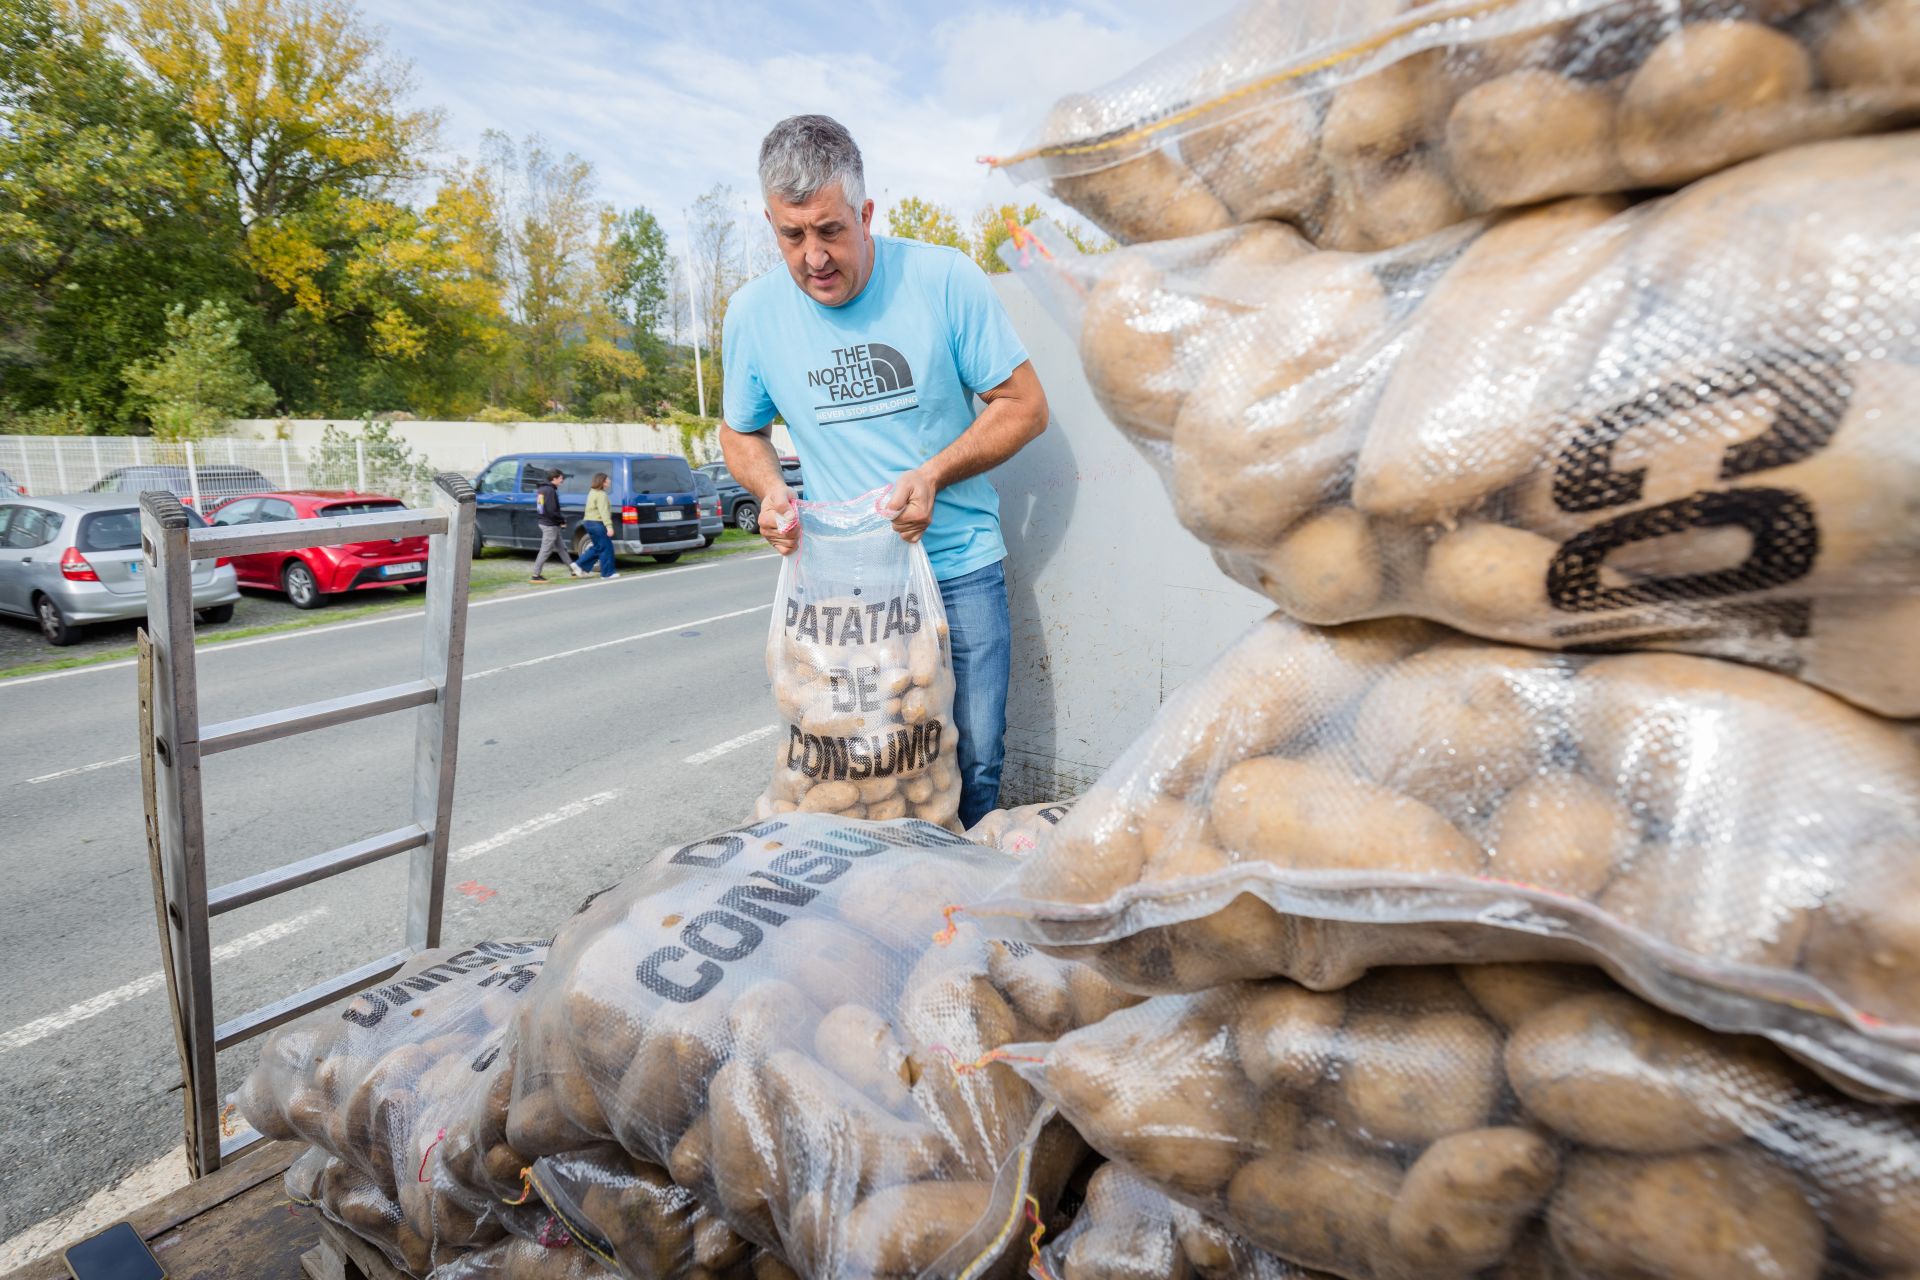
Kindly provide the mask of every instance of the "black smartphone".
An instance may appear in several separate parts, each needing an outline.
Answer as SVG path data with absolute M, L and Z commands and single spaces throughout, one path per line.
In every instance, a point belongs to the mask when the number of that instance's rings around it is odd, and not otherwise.
M 73 1280 L 166 1280 L 166 1274 L 144 1241 L 128 1222 L 123 1221 L 64 1250 L 63 1258 Z

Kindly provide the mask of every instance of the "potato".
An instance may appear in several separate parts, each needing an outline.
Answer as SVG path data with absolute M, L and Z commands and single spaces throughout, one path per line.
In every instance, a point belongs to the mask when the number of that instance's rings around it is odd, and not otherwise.
M 1073 819 L 1058 830 L 1045 856 L 1022 862 L 1018 874 L 1021 893 L 1040 900 L 1073 903 L 1098 903 L 1139 880 L 1148 854 L 1135 817 L 1118 804 L 1116 796 L 1097 788 L 1089 792 Z
M 1463 220 L 1469 215 L 1456 190 L 1432 158 L 1417 151 L 1397 158 L 1380 171 L 1359 176 L 1336 173 L 1331 200 L 1334 212 L 1321 239 L 1332 248 L 1342 250 L 1383 250 L 1421 239 Z
M 1246 1156 L 1255 1112 L 1253 1095 L 1232 1056 L 1223 1030 L 1194 1015 L 1171 1028 L 1148 1022 L 1122 1032 L 1104 1028 L 1097 1037 L 1070 1036 L 1057 1045 L 1045 1069 L 1048 1093 L 1078 1130 L 1104 1153 L 1126 1162 L 1146 1179 L 1179 1195 L 1218 1197 Z
M 782 1260 L 773 1254 L 762 1251 L 756 1253 L 751 1260 L 752 1280 L 802 1280 L 800 1274 Z
M 1821 1273 L 1825 1252 L 1823 1227 L 1794 1179 L 1758 1155 L 1742 1150 L 1646 1158 L 1596 1152 L 1575 1153 L 1549 1209 L 1552 1240 L 1581 1275 L 1599 1278 L 1660 1276 L 1669 1280 L 1722 1280 L 1731 1275 L 1767 1277 L 1771 1280 L 1812 1280 Z
M 857 786 L 853 782 L 832 781 L 820 783 L 811 788 L 799 803 L 799 811 L 814 813 L 836 813 L 850 808 L 859 803 Z
M 1254 1086 L 1306 1092 L 1336 1074 L 1341 1063 L 1338 1035 L 1346 1013 L 1346 999 L 1340 992 L 1316 993 L 1283 981 L 1252 987 L 1233 1024 L 1234 1043 L 1245 1073 Z
M 994 1206 L 993 1184 L 982 1181 L 935 1181 L 889 1187 L 863 1199 L 844 1222 L 847 1245 L 846 1272 L 881 1277 L 908 1277 L 922 1274 L 985 1220 Z
M 1619 992 L 1570 997 L 1531 1015 L 1514 1028 L 1505 1051 L 1507 1075 L 1520 1102 L 1534 1118 L 1560 1134 L 1587 1145 L 1628 1152 L 1659 1154 L 1730 1143 L 1774 1124 L 1786 1115 L 1799 1079 L 1782 1055 L 1764 1040 L 1711 1033 Z
M 1467 92 L 1455 103 L 1446 123 L 1447 160 L 1454 180 L 1477 208 L 1527 205 L 1550 197 L 1615 190 L 1624 182 L 1614 155 L 1614 97 L 1605 86 L 1585 83 L 1540 68 L 1527 68 L 1488 81 Z
M 1498 1263 L 1509 1252 L 1520 1232 L 1554 1186 L 1559 1174 L 1559 1159 L 1553 1148 L 1537 1134 L 1519 1127 L 1500 1127 L 1456 1133 L 1435 1140 L 1408 1169 L 1388 1218 L 1388 1238 L 1398 1258 L 1429 1276 L 1468 1275 Z
M 867 806 L 865 815 L 868 820 L 877 822 L 894 820 L 907 816 L 908 802 L 904 796 L 896 795 Z
M 1486 522 L 1469 521 L 1442 535 L 1431 547 L 1421 587 L 1427 607 L 1438 617 L 1480 634 L 1529 634 L 1555 620 L 1546 591 L 1547 574 L 1559 548 L 1554 542 L 1525 530 Z
M 1216 299 L 1239 306 L 1263 308 L 1273 300 L 1282 271 L 1314 255 L 1314 247 L 1293 226 L 1276 222 L 1254 222 L 1235 229 L 1220 239 L 1218 249 L 1199 270 L 1190 293 L 1204 300 Z
M 1328 174 L 1320 155 L 1317 110 L 1311 101 L 1295 95 L 1291 86 L 1283 86 L 1279 93 L 1264 96 L 1245 110 L 1238 104 L 1203 117 L 1195 129 L 1180 138 L 1181 153 L 1194 172 L 1236 220 L 1244 222 L 1265 217 L 1297 221 L 1317 208 L 1327 189 Z
M 1375 1141 L 1393 1144 L 1420 1143 L 1485 1125 L 1501 1088 L 1500 1039 L 1492 1025 L 1474 1014 L 1440 1012 L 1409 1017 L 1371 1014 L 1350 1016 L 1341 1045 L 1348 1061 L 1339 1083 L 1338 1113 L 1344 1125 Z
M 1858 861 L 1860 872 L 1840 886 L 1837 893 L 1813 918 L 1804 956 L 1805 971 L 1856 1008 L 1883 1020 L 1903 1025 L 1920 1021 L 1920 919 L 1920 865 L 1915 862 L 1911 843 L 1892 840 Z
M 1545 889 L 1583 899 L 1594 898 L 1632 854 L 1638 839 L 1630 811 L 1607 791 L 1575 773 L 1550 773 L 1523 781 L 1504 797 L 1489 823 L 1486 841 L 1491 854 L 1489 871 L 1496 879 Z
M 902 1114 L 911 1102 L 909 1091 L 911 1083 L 906 1051 L 885 1019 L 871 1009 L 860 1005 L 842 1005 L 820 1018 L 813 1037 L 813 1050 L 819 1062 L 889 1111 Z
M 1533 1014 L 1573 996 L 1614 990 L 1600 970 L 1584 965 L 1528 962 L 1524 963 L 1473 964 L 1457 966 L 1454 972 L 1482 1010 L 1508 1032 Z
M 1355 754 L 1367 775 L 1382 787 L 1436 807 L 1455 819 L 1486 814 L 1500 795 L 1541 770 L 1553 752 L 1569 689 L 1567 662 L 1550 654 L 1462 641 L 1443 642 L 1409 658 L 1383 674 L 1364 699 L 1354 721 Z
M 769 972 L 781 972 L 821 1009 L 872 999 L 876 985 L 898 965 L 887 949 L 862 932 L 830 920 L 802 916 L 770 931 L 762 951 Z
M 1820 76 L 1830 87 L 1842 89 L 1882 89 L 1901 91 L 1896 100 L 1911 100 L 1906 96 L 1920 79 L 1920 5 L 1911 0 L 1858 0 L 1837 7 L 1817 39 L 1815 57 Z
M 1077 1028 L 1091 1026 L 1124 1009 L 1139 1003 L 1144 997 L 1121 991 L 1090 964 L 1075 963 L 1067 966 L 1066 980 L 1069 994 L 1072 1025 Z
M 696 1263 L 712 1272 L 723 1272 L 744 1262 L 752 1246 L 724 1222 L 716 1218 L 704 1218 L 694 1228 L 694 1249 Z
M 1617 873 L 1595 902 L 1620 922 L 1682 950 L 1724 962 L 1790 968 L 1797 964 L 1810 927 L 1814 902 L 1812 885 L 1793 886 L 1782 877 L 1761 894 L 1739 886 L 1743 869 L 1759 861 L 1744 847 L 1715 842 L 1708 844 L 1651 844 Z
M 686 1130 L 672 1148 L 667 1166 L 674 1183 L 694 1191 L 709 1187 L 711 1182 L 711 1136 L 707 1114 L 703 1112 Z
M 1309 517 L 1289 531 L 1258 568 L 1259 587 L 1293 617 L 1324 626 L 1363 617 L 1377 606 L 1385 584 L 1379 546 L 1367 517 L 1350 507 L 1335 507 Z
M 1628 81 L 1619 107 L 1616 125 L 1620 159 L 1631 178 L 1644 185 L 1671 185 L 1810 135 L 1807 101 L 1814 71 L 1806 51 L 1790 37 L 1754 22 L 1722 21 L 1686 24 L 1662 41 Z
M 1177 321 L 1198 320 L 1198 309 L 1175 305 L 1163 274 L 1140 256 L 1119 253 L 1090 291 L 1082 316 L 1079 349 L 1090 387 L 1115 425 L 1131 435 L 1151 439 L 1170 439 L 1179 407 L 1185 397 L 1187 377 L 1176 364 Z
M 1920 592 L 1897 597 L 1825 597 L 1815 604 L 1811 636 L 1799 642 L 1805 660 L 1800 678 L 1836 693 L 1859 706 L 1888 717 L 1920 718 L 1920 646 L 1906 642 L 1920 631 Z
M 988 974 L 995 987 L 1026 1026 L 1039 1034 L 1031 1038 L 1056 1039 L 1073 1025 L 1070 993 L 1067 985 L 1066 966 L 1035 951 L 1025 944 L 990 939 L 986 944 Z
M 714 1074 L 708 1090 L 709 1168 L 714 1194 L 729 1217 L 771 1239 L 776 1206 L 784 1208 L 788 1194 L 787 1161 L 780 1126 L 780 1115 L 771 1104 L 772 1064 L 792 1051 L 782 1051 L 771 1058 L 764 1072 L 744 1059 L 731 1060 Z
M 1234 765 L 1220 777 L 1211 811 L 1213 824 L 1227 846 L 1243 860 L 1268 862 L 1278 867 L 1308 870 L 1372 870 L 1472 876 L 1481 870 L 1482 852 L 1440 815 L 1416 801 L 1333 768 L 1265 756 Z
M 1401 1176 L 1398 1169 L 1388 1161 L 1363 1155 L 1331 1151 L 1312 1154 L 1274 1153 L 1250 1162 L 1234 1176 L 1226 1200 L 1231 1219 L 1257 1245 L 1296 1262 L 1349 1275 L 1373 1275 L 1375 1255 L 1387 1238 L 1390 1214 Z
M 1626 206 L 1620 197 L 1587 197 L 1511 213 L 1491 222 L 1467 246 L 1405 323 L 1406 354 L 1395 362 L 1376 406 L 1356 463 L 1352 502 L 1363 513 L 1421 523 L 1446 523 L 1517 480 L 1541 472 L 1556 415 L 1563 411 L 1569 369 L 1585 368 L 1596 318 L 1574 302 L 1618 251 L 1626 226 L 1614 216 Z
M 779 978 L 768 977 L 761 979 L 737 995 L 727 1010 L 727 1020 L 730 1055 L 735 1058 L 753 1058 L 779 1049 L 811 1043 L 815 1025 L 822 1016 L 820 1011 L 796 985 Z
M 1178 160 L 1159 149 L 1105 163 L 1105 157 L 1090 162 L 1103 166 L 1086 173 L 1072 171 L 1089 163 L 1085 157 L 1058 157 L 1048 160 L 1052 192 L 1122 243 L 1198 235 L 1230 225 L 1233 220 L 1222 205 Z M 1041 131 L 1046 145 L 1077 144 L 1108 132 L 1111 127 L 1098 102 L 1083 94 L 1063 96 L 1051 109 Z
M 1439 122 L 1445 119 L 1449 90 L 1431 51 L 1401 59 L 1364 76 L 1340 85 L 1333 91 L 1321 132 L 1321 152 L 1335 166 L 1377 166 L 1400 156 L 1434 136 Z

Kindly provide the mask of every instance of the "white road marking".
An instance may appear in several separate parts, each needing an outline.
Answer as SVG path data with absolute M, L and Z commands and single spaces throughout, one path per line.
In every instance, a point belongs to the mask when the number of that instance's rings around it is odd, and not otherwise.
M 688 628 L 759 612 L 772 608 L 772 601 L 735 611 L 687 621 L 648 631 L 504 665 L 465 675 L 465 682 L 470 683 L 498 673 L 532 667 L 556 660 L 626 644 L 683 630 Z
M 610 802 L 621 793 L 616 789 L 597 793 L 521 823 L 478 841 L 466 845 L 450 854 L 450 862 L 463 862 L 494 851 L 522 837 L 558 824 Z
M 130 754 L 125 756 L 59 771 L 27 779 L 27 785 L 36 784 L 82 774 L 135 761 L 139 758 L 137 754 Z
M 83 1203 L 24 1230 L 0 1244 L 0 1268 L 9 1273 L 16 1267 L 23 1267 L 53 1252 L 57 1248 L 108 1226 L 153 1201 L 186 1185 L 189 1180 L 184 1145 L 176 1145 L 171 1151 L 99 1191 Z
M 782 727 L 778 722 L 753 730 L 684 758 L 683 764 L 701 765 L 774 734 Z
M 0 1035 L 0 1053 L 28 1045 L 75 1024 L 98 1016 L 120 1005 L 164 986 L 165 978 L 163 972 L 155 971 L 61 1011 L 24 1024 Z M 210 955 L 215 962 L 223 961 L 291 935 L 328 913 L 327 907 L 319 907 L 272 924 L 213 948 Z
M 329 635 L 347 630 L 422 617 L 424 610 L 409 610 L 369 619 L 311 627 L 244 640 L 196 645 L 196 657 L 203 659 L 207 654 L 245 648 L 315 635 Z M 777 558 L 777 553 L 749 555 L 735 553 L 709 563 L 621 576 L 604 585 L 616 585 L 631 582 L 650 582 L 681 574 L 703 571 L 736 563 L 751 563 Z M 34 675 L 0 678 L 0 690 L 51 680 L 135 666 L 135 659 L 123 659 Z M 536 598 L 552 600 L 557 593 L 528 590 L 473 602 L 468 606 L 471 610 Z

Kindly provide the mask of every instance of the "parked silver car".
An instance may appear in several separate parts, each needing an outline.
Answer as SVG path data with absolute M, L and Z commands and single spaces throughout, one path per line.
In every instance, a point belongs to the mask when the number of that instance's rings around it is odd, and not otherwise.
M 138 496 L 102 493 L 50 497 L 0 496 L 0 612 L 35 618 L 49 644 L 73 644 L 87 624 L 146 616 Z M 232 566 L 214 561 L 194 562 L 192 603 L 200 621 L 229 621 L 240 593 Z M 190 508 L 187 517 L 194 527 L 205 527 L 204 519 Z

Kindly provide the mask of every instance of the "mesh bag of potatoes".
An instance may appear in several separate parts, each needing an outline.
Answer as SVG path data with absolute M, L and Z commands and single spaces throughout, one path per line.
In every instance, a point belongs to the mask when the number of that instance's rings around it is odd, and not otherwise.
M 611 1242 L 616 1195 L 587 1210 L 583 1153 L 605 1162 L 615 1146 L 633 1160 L 628 1173 L 662 1196 L 655 1168 L 741 1236 L 810 1277 L 926 1277 L 1017 1273 L 1026 1260 L 1019 1225 L 1028 1195 L 1044 1201 L 1070 1171 L 1070 1132 L 1042 1141 L 1046 1111 L 1039 1097 L 1000 1060 L 1005 1043 L 1050 1038 L 1130 1002 L 1088 966 L 1054 960 L 1023 944 L 984 939 L 972 923 L 948 924 L 947 906 L 985 893 L 1013 862 L 934 824 L 910 819 L 879 823 L 794 812 L 673 849 L 574 916 L 557 937 L 536 1001 L 525 1007 L 475 1116 L 449 1130 L 445 1159 L 454 1175 L 503 1197 L 512 1194 L 521 1167 L 564 1156 L 574 1189 L 551 1187 L 586 1234 Z
M 1068 1231 L 1044 1249 L 1041 1266 L 1033 1271 L 1042 1280 L 1324 1280 L 1325 1274 L 1289 1263 L 1257 1249 L 1118 1164 L 1107 1163 L 1093 1173 L 1082 1207 Z
M 1303 620 L 1324 624 L 1402 614 L 1431 617 L 1480 635 L 1540 647 L 1666 648 L 1724 656 L 1792 672 L 1885 715 L 1920 716 L 1920 647 L 1902 642 L 1920 623 L 1920 438 L 1904 408 L 1920 390 L 1920 274 L 1905 270 L 1920 244 L 1909 210 L 1920 195 L 1920 133 L 1805 145 L 1730 169 L 1671 196 L 1628 207 L 1620 197 L 1583 197 L 1454 227 L 1388 254 L 1315 252 L 1287 228 L 1272 224 L 1102 255 L 1055 253 L 1027 274 L 1078 334 L 1088 380 L 1106 411 L 1162 469 L 1180 519 L 1235 577 Z
M 321 1009 L 271 1033 L 235 1100 L 240 1113 L 266 1138 L 303 1140 L 339 1163 L 324 1166 L 328 1216 L 373 1242 L 417 1275 L 430 1264 L 502 1237 L 505 1205 L 496 1198 L 463 1196 L 434 1174 L 430 1157 L 446 1117 L 464 1110 L 464 1098 L 480 1086 L 510 1028 L 512 1014 L 536 979 L 548 951 L 544 940 L 506 940 L 421 952 L 389 979 L 339 1005 Z
M 315 1209 L 342 1229 L 375 1246 L 393 1265 L 411 1276 L 427 1276 L 436 1259 L 430 1243 L 411 1228 L 404 1210 L 374 1180 L 350 1164 L 313 1146 L 289 1167 L 283 1179 L 289 1199 L 298 1205 Z M 465 1251 L 448 1248 L 439 1253 L 439 1262 L 451 1261 Z
M 992 810 L 964 833 L 969 841 L 990 846 L 1012 856 L 1023 857 L 1035 851 L 1072 807 L 1072 801 L 1067 801 Z
M 585 1249 L 562 1233 L 550 1232 L 545 1242 L 532 1237 L 514 1236 L 436 1268 L 429 1280 L 607 1280 L 610 1273 Z
M 1577 957 L 1602 962 L 1653 1002 L 1724 1030 L 1758 1033 L 1867 1088 L 1920 1096 L 1920 725 L 1879 719 L 1790 678 L 1721 660 L 1662 653 L 1579 656 L 1491 645 L 1409 618 L 1317 629 L 1274 615 L 1257 625 L 1161 709 L 1157 719 L 1001 888 L 962 917 L 1090 961 L 1135 991 L 1194 991 L 1230 979 L 1281 975 L 1320 989 L 1342 986 L 1373 965 Z
M 1267 1252 L 1351 1279 L 1468 1277 L 1701 1280 L 1902 1277 L 1920 1252 L 1920 1119 L 1914 1108 L 1867 1105 L 1836 1093 L 1764 1041 L 1714 1033 L 1646 1005 L 1580 966 L 1495 965 L 1381 970 L 1342 992 L 1317 993 L 1281 980 L 1230 984 L 1196 995 L 1159 997 L 1047 1046 L 1021 1047 L 1046 1063 L 1021 1066 L 1097 1150 Z
M 767 670 L 786 731 L 777 747 L 773 780 L 754 810 L 758 819 L 797 811 L 885 821 L 908 816 L 956 828 L 960 792 L 951 649 L 942 598 L 924 547 L 901 540 L 881 506 L 890 491 L 884 489 L 841 503 L 797 502 L 801 545 L 782 562 L 767 649 Z
M 1121 242 L 1160 241 L 1266 218 L 1289 221 L 1322 247 L 1350 251 L 1392 248 L 1474 215 L 1557 197 L 1673 187 L 1746 159 L 1807 141 L 1875 130 L 1912 120 L 1920 107 L 1920 8 L 1910 0 L 1495 0 L 1251 1 L 1113 84 L 1059 100 L 1023 152 L 993 161 L 1019 179 L 1045 180 L 1052 193 Z

